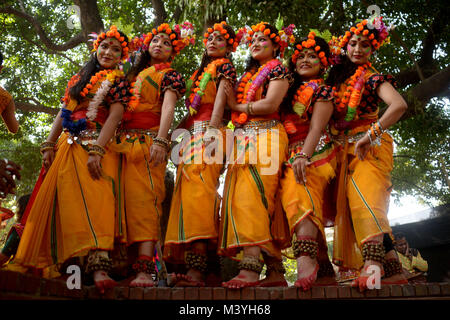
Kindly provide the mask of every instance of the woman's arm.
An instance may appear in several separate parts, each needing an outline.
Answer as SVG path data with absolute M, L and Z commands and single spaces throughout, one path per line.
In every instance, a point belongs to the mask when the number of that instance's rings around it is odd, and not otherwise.
M 387 129 L 396 123 L 401 117 L 407 109 L 407 103 L 403 98 L 395 89 L 389 82 L 384 82 L 378 87 L 376 91 L 379 97 L 388 105 L 387 109 L 379 120 L 379 122 L 383 130 Z M 367 134 L 357 142 L 355 146 L 355 155 L 357 155 L 360 160 L 363 160 L 371 146 L 370 140 L 368 134 Z
M 219 84 L 214 104 L 213 111 L 211 116 L 210 125 L 217 128 L 219 127 L 222 121 L 224 110 L 227 100 L 227 96 L 225 90 L 225 88 L 227 85 L 231 87 L 231 84 L 229 80 L 225 78 L 222 78 L 219 82 Z
M 169 130 L 172 124 L 174 118 L 174 114 L 175 106 L 177 99 L 177 95 L 174 91 L 170 90 L 166 90 L 164 94 L 163 105 L 162 103 L 161 119 L 157 137 L 160 138 L 167 139 Z M 165 162 L 168 150 L 162 146 L 157 144 L 153 143 L 150 148 L 150 158 L 149 162 L 154 166 L 158 166 L 160 164 Z
M 124 106 L 120 103 L 115 103 L 110 106 L 108 118 L 106 120 L 103 126 L 97 139 L 95 144 L 104 147 L 111 138 L 113 137 L 118 124 L 122 118 L 124 110 Z M 89 172 L 91 176 L 94 180 L 100 179 L 102 175 L 101 162 L 101 156 L 96 154 L 90 154 L 88 160 L 87 165 Z
M 252 115 L 263 115 L 270 114 L 277 111 L 287 92 L 289 87 L 289 83 L 287 79 L 279 79 L 270 81 L 268 88 L 267 94 L 265 98 L 252 103 Z M 233 104 L 233 99 L 227 99 L 228 103 L 231 109 L 235 111 L 243 112 L 248 113 L 248 104 Z M 232 88 L 227 88 L 226 92 L 227 96 L 232 92 Z
M 310 123 L 309 131 L 304 143 L 302 150 L 309 158 L 313 155 L 314 151 L 327 124 L 330 119 L 333 112 L 333 103 L 330 101 L 319 101 L 314 104 L 312 117 Z M 292 166 L 297 183 L 306 183 L 306 167 L 309 163 L 308 159 L 300 157 L 294 161 Z
M 15 104 L 13 99 L 12 98 L 10 102 L 6 107 L 4 111 L 3 111 L 1 115 L 7 127 L 10 132 L 16 134 L 19 128 L 19 124 L 16 118 L 15 117 Z
M 62 116 L 61 118 L 62 111 L 60 110 L 57 115 L 52 125 L 51 131 L 50 132 L 46 140 L 46 142 L 56 143 L 56 142 L 60 135 L 62 131 Z M 53 162 L 55 157 L 55 152 L 54 150 L 49 148 L 44 151 L 43 152 L 43 163 L 44 167 L 48 170 Z

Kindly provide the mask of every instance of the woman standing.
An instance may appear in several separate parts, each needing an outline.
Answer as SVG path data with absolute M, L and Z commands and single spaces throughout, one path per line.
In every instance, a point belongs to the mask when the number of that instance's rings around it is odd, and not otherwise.
M 168 132 L 172 124 L 176 101 L 185 93 L 185 82 L 181 75 L 170 66 L 173 59 L 189 42 L 189 38 L 193 31 L 191 23 L 185 22 L 181 27 L 177 24 L 173 29 L 165 22 L 144 36 L 138 61 L 130 70 L 128 78 L 132 85 L 131 91 L 133 92 L 118 135 L 118 142 L 113 149 L 121 153 L 119 167 L 119 177 L 120 195 L 119 212 L 125 216 L 127 245 L 138 243 L 138 259 L 131 267 L 136 274 L 135 279 L 131 281 L 130 286 L 150 287 L 154 285 L 152 274 L 156 271 L 153 259 L 156 242 L 160 240 L 160 216 L 162 212 L 162 203 L 165 196 L 164 179 L 170 145 L 168 138 Z
M 206 30 L 203 41 L 206 48 L 201 64 L 188 81 L 186 97 L 186 106 L 190 112 L 182 126 L 191 132 L 191 138 L 183 151 L 182 161 L 178 164 L 174 195 L 173 195 L 165 243 L 164 258 L 171 263 L 185 264 L 187 269 L 186 275 L 176 275 L 174 281 L 176 286 L 205 286 L 205 274 L 208 270 L 208 252 L 216 253 L 217 246 L 220 200 L 217 190 L 219 183 L 219 178 L 223 169 L 225 154 L 224 149 L 225 125 L 223 119 L 226 98 L 224 87 L 228 84 L 234 85 L 236 81 L 236 72 L 231 60 L 231 53 L 235 51 L 239 42 L 233 29 L 223 21 Z M 214 137 L 217 143 L 217 153 L 206 154 L 205 149 L 209 144 L 206 137 Z
M 87 255 L 86 273 L 92 274 L 96 286 L 102 294 L 105 289 L 117 284 L 107 275 L 112 263 L 107 252 L 113 249 L 115 231 L 115 182 L 113 178 L 117 169 L 117 155 L 109 149 L 111 139 L 122 116 L 128 96 L 122 72 L 117 69 L 118 65 L 128 54 L 128 38 L 113 25 L 109 31 L 100 34 L 94 44 L 94 52 L 89 62 L 69 82 L 64 99 L 64 105 L 54 121 L 50 134 L 41 146 L 44 167 L 48 170 L 31 209 L 15 259 L 16 262 L 28 267 L 41 268 L 62 263 L 72 257 Z
M 374 266 L 384 269 L 385 283 L 406 283 L 398 258 L 394 250 L 390 236 L 391 230 L 387 217 L 389 198 L 392 186 L 390 176 L 393 166 L 393 139 L 386 130 L 399 120 L 407 108 L 406 102 L 394 88 L 394 79 L 390 76 L 377 73 L 369 61 L 372 53 L 385 43 L 388 35 L 388 29 L 384 24 L 380 16 L 359 23 L 338 39 L 334 39 L 339 50 L 344 49 L 345 54 L 340 57 L 340 63 L 331 69 L 327 82 L 336 88 L 335 110 L 332 119 L 331 131 L 333 138 L 342 144 L 342 150 L 339 155 L 338 196 L 333 258 L 335 264 L 346 268 L 357 269 L 363 267 L 359 276 L 352 284 L 363 291 L 367 286 L 367 279 L 371 275 L 369 267 Z M 388 107 L 380 118 L 379 114 L 378 104 L 382 100 Z
M 233 150 L 229 162 L 225 185 L 219 243 L 219 254 L 233 257 L 243 249 L 243 256 L 239 264 L 240 273 L 235 277 L 222 285 L 228 288 L 237 288 L 260 285 L 259 276 L 263 266 L 260 256 L 263 252 L 265 262 L 268 264 L 268 271 L 276 271 L 266 279 L 272 282 L 284 282 L 280 247 L 272 231 L 275 209 L 275 195 L 278 187 L 282 164 L 286 159 L 288 139 L 283 126 L 280 121 L 279 107 L 289 87 L 290 73 L 276 57 L 282 55 L 292 33 L 292 28 L 278 32 L 276 28 L 264 22 L 262 22 L 252 27 L 248 34 L 251 55 L 246 70 L 237 87 L 237 103 L 234 97 L 232 90 L 228 88 L 228 104 L 232 110 L 232 121 L 235 128 Z
M 294 285 L 308 291 L 319 276 L 335 277 L 327 253 L 327 246 L 324 228 L 325 220 L 324 211 L 327 188 L 331 180 L 335 177 L 337 149 L 326 130 L 327 125 L 333 112 L 333 106 L 334 93 L 331 87 L 324 84 L 323 76 L 329 64 L 330 50 L 326 41 L 322 38 L 316 36 L 314 32 L 309 32 L 308 37 L 294 44 L 295 51 L 290 61 L 290 70 L 294 75 L 294 84 L 290 87 L 282 113 L 282 117 L 289 139 L 289 156 L 281 183 L 281 199 L 289 224 L 291 233 L 296 235 L 292 245 L 294 254 L 297 260 L 297 280 Z

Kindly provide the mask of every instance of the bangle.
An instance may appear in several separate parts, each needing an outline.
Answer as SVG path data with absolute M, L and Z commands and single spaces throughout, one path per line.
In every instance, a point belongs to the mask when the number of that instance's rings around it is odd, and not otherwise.
M 253 102 L 249 102 L 247 105 L 248 114 L 250 115 L 254 115 L 253 110 Z
M 102 157 L 105 155 L 106 151 L 107 150 L 103 147 L 97 144 L 94 144 L 89 147 L 88 152 L 89 155 L 98 155 Z
M 209 125 L 211 124 L 207 125 L 207 130 L 212 129 L 219 130 L 219 127 L 217 127 L 213 125 Z
M 170 141 L 167 139 L 159 137 L 155 137 L 154 139 L 153 137 L 153 143 L 160 146 L 164 147 L 167 150 L 171 149 L 170 148 Z
M 47 150 L 53 150 L 56 145 L 56 143 L 54 142 L 46 141 L 40 144 L 40 153 L 42 154 Z
M 308 160 L 309 161 L 311 157 L 306 154 L 305 152 L 301 151 L 296 154 L 295 155 L 293 160 L 295 161 L 296 160 L 299 158 L 303 158 Z

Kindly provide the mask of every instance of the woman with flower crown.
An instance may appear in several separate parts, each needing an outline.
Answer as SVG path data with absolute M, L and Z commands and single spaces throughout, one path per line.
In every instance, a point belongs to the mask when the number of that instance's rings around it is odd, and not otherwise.
M 64 262 L 70 258 L 87 256 L 86 272 L 92 275 L 95 284 L 100 292 L 117 284 L 107 275 L 112 263 L 107 252 L 113 249 L 115 234 L 115 182 L 113 178 L 117 170 L 118 160 L 117 155 L 110 150 L 111 139 L 122 116 L 128 97 L 123 72 L 118 69 L 119 62 L 128 56 L 128 37 L 112 25 L 110 30 L 99 35 L 94 43 L 94 52 L 91 58 L 69 82 L 63 100 L 63 105 L 54 122 L 50 133 L 45 142 L 40 145 L 43 156 L 43 165 L 47 171 L 32 206 L 14 262 L 25 266 L 41 269 Z
M 186 139 L 186 143 L 178 168 L 165 242 L 164 255 L 165 260 L 178 264 L 185 264 L 187 271 L 186 275 L 176 274 L 172 282 L 176 286 L 204 286 L 206 273 L 215 269 L 208 262 L 208 255 L 215 255 L 217 248 L 220 200 L 217 189 L 224 164 L 225 155 L 223 142 L 225 137 L 224 110 L 226 99 L 224 88 L 226 84 L 234 85 L 236 81 L 236 72 L 231 60 L 231 53 L 235 51 L 239 43 L 234 31 L 226 22 L 222 21 L 207 29 L 203 41 L 206 48 L 200 66 L 189 79 L 187 86 L 186 103 L 189 113 L 181 125 L 191 132 L 190 139 Z M 207 137 L 214 137 L 216 144 L 211 144 Z
M 294 81 L 289 90 L 282 108 L 282 120 L 289 138 L 289 155 L 281 182 L 280 196 L 289 224 L 291 234 L 295 235 L 292 244 L 293 251 L 297 261 L 297 280 L 294 285 L 308 291 L 314 283 L 329 284 L 333 282 L 335 274 L 327 254 L 327 246 L 324 228 L 326 222 L 326 194 L 331 180 L 335 177 L 337 148 L 326 131 L 326 127 L 331 117 L 334 107 L 333 103 L 334 93 L 331 87 L 324 84 L 323 76 L 329 64 L 330 50 L 327 42 L 311 31 L 306 38 L 294 44 L 294 52 L 289 63 L 289 69 L 293 74 Z
M 395 81 L 391 76 L 378 73 L 369 62 L 371 55 L 388 40 L 388 29 L 384 24 L 381 17 L 374 17 L 356 24 L 339 39 L 333 38 L 332 43 L 335 49 L 335 53 L 339 54 L 337 64 L 331 69 L 327 82 L 336 88 L 335 108 L 331 123 L 331 131 L 333 138 L 343 146 L 338 158 L 337 213 L 335 220 L 335 234 L 333 256 L 333 262 L 340 267 L 352 269 L 362 269 L 359 276 L 352 284 L 362 290 L 367 289 L 367 281 L 374 267 L 379 267 L 385 278 L 381 283 L 408 283 L 402 274 L 402 268 L 392 244 L 391 231 L 387 217 L 390 193 L 392 187 L 390 176 L 393 166 L 393 139 L 386 130 L 399 120 L 407 108 L 407 104 L 395 88 Z M 378 103 L 382 101 L 388 106 L 386 110 L 380 118 Z
M 246 38 L 249 42 L 251 55 L 244 74 L 238 83 L 236 100 L 232 91 L 227 87 L 228 104 L 232 110 L 232 127 L 234 127 L 234 141 L 227 156 L 228 166 L 224 192 L 219 238 L 219 254 L 233 257 L 243 252 L 239 265 L 239 274 L 229 281 L 223 283 L 224 287 L 233 289 L 260 285 L 259 276 L 263 266 L 260 256 L 262 255 L 267 266 L 266 281 L 285 285 L 281 255 L 282 239 L 287 247 L 289 239 L 278 238 L 274 228 L 276 224 L 275 196 L 278 188 L 281 167 L 287 154 L 288 137 L 280 120 L 279 107 L 288 89 L 291 76 L 289 72 L 276 57 L 282 55 L 290 40 L 293 41 L 293 25 L 280 31 L 267 23 L 261 22 L 250 29 Z
M 193 30 L 193 25 L 186 21 L 183 25 L 177 25 L 172 28 L 167 23 L 163 23 L 142 37 L 133 39 L 132 43 L 138 48 L 134 64 L 126 76 L 132 85 L 130 90 L 133 94 L 129 102 L 118 133 L 114 150 L 120 153 L 119 168 L 119 216 L 123 216 L 125 220 L 126 230 L 123 230 L 127 245 L 138 243 L 138 258 L 132 265 L 132 269 L 136 275 L 129 285 L 133 287 L 150 287 L 155 285 L 151 274 L 156 273 L 155 264 L 153 260 L 156 242 L 160 240 L 160 216 L 162 212 L 162 205 L 165 195 L 165 188 L 164 179 L 170 145 L 168 138 L 168 133 L 173 121 L 176 101 L 185 93 L 185 83 L 183 77 L 171 67 L 172 60 L 190 41 Z

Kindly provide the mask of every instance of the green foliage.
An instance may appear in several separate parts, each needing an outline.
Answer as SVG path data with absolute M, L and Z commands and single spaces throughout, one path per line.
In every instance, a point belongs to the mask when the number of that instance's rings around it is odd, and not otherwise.
M 392 178 L 395 189 L 394 195 L 397 199 L 404 195 L 412 195 L 424 203 L 432 205 L 431 200 L 437 201 L 440 204 L 450 203 L 450 192 L 449 177 L 450 159 L 449 155 L 450 145 L 450 103 L 440 100 L 431 102 L 425 112 L 398 123 L 394 132 L 394 136 L 396 143 L 395 165 Z

